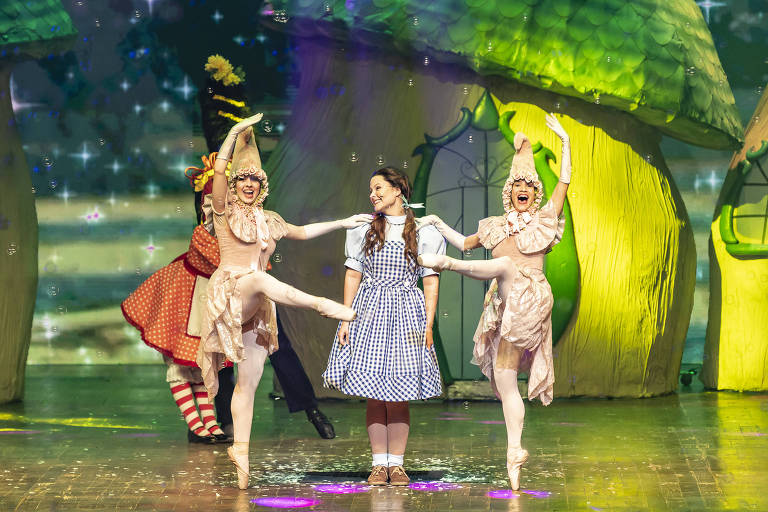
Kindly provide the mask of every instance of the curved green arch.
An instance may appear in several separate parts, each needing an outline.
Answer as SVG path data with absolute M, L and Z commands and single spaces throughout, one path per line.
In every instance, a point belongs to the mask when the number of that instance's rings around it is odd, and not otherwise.
M 729 254 L 738 257 L 768 257 L 768 244 L 755 244 L 741 243 L 736 235 L 733 226 L 733 216 L 743 184 L 752 170 L 754 162 L 768 153 L 768 140 L 763 140 L 760 148 L 754 151 L 750 150 L 746 151 L 745 159 L 738 163 L 736 169 L 727 176 L 723 186 L 723 201 L 720 212 L 719 226 L 721 237 Z

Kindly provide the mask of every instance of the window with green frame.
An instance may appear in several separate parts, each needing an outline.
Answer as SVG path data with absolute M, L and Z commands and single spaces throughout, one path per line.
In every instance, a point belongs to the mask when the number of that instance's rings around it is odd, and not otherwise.
M 763 141 L 759 150 L 747 151 L 745 159 L 740 163 L 730 179 L 726 181 L 720 220 L 720 229 L 722 238 L 729 253 L 735 256 L 750 257 L 768 257 L 768 141 Z

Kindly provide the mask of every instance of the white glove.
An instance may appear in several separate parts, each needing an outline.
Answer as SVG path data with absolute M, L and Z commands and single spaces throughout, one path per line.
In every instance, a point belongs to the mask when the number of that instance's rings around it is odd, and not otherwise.
M 264 117 L 262 112 L 241 121 L 233 126 L 222 144 L 218 152 L 217 157 L 227 161 L 231 160 L 233 154 L 236 141 L 239 134 L 260 121 Z
M 365 224 L 369 224 L 373 221 L 374 216 L 370 214 L 357 214 L 347 218 L 334 221 L 316 223 L 305 225 L 303 227 L 306 237 L 306 239 L 312 239 L 340 228 L 352 229 Z
M 441 219 L 435 215 L 430 215 L 416 219 L 417 229 L 427 225 L 434 225 L 445 239 L 453 246 L 462 251 L 465 250 L 464 248 L 466 237 L 449 226 Z
M 553 114 L 547 114 L 546 119 L 547 126 L 555 132 L 561 140 L 562 146 L 561 168 L 559 181 L 569 185 L 571 178 L 571 168 L 570 145 L 569 137 L 567 133 Z

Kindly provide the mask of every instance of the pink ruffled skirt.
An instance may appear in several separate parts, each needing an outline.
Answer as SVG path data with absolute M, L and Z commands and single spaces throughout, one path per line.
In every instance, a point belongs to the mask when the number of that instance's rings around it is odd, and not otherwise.
M 265 347 L 270 355 L 278 349 L 276 311 L 274 303 L 263 294 L 256 313 L 244 326 L 242 315 L 243 303 L 239 281 L 248 274 L 261 271 L 245 267 L 219 267 L 212 275 L 208 284 L 202 323 L 201 342 L 197 357 L 197 363 L 201 370 L 203 381 L 211 397 L 215 396 L 218 390 L 218 371 L 224 367 L 226 359 L 236 364 L 243 360 L 244 347 L 242 334 L 244 329 L 252 330 L 257 333 L 257 343 Z
M 543 272 L 539 269 L 518 267 L 518 274 L 511 284 L 506 300 L 502 301 L 496 280 L 492 281 L 491 286 L 485 298 L 484 309 L 474 336 L 474 347 L 472 363 L 478 365 L 485 376 L 491 379 L 501 343 L 511 343 L 523 352 L 518 371 L 528 372 L 528 400 L 538 399 L 547 406 L 553 399 L 554 372 L 552 354 L 551 312 L 553 305 L 552 292 Z M 500 367 L 504 367 L 504 361 L 498 361 Z

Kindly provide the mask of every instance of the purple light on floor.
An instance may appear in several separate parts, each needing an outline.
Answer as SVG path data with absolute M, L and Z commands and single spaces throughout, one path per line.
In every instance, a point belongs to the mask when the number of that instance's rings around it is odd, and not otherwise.
M 522 492 L 537 498 L 547 498 L 551 496 L 551 492 L 547 491 L 524 490 L 523 490 Z
M 6 434 L 10 435 L 11 434 L 37 434 L 41 433 L 41 431 L 31 430 L 1 430 L 0 434 L 4 435 Z
M 313 486 L 314 489 L 319 492 L 334 494 L 350 494 L 368 492 L 371 488 L 365 485 L 351 484 L 321 484 Z
M 315 506 L 321 504 L 321 500 L 308 498 L 290 497 L 267 497 L 263 498 L 258 498 L 249 500 L 253 503 L 260 506 L 276 508 L 302 508 Z
M 448 421 L 454 421 L 469 420 L 472 418 L 468 417 L 438 417 L 435 419 L 439 420 Z
M 428 482 L 414 482 L 409 485 L 410 489 L 419 491 L 428 492 L 437 492 L 448 491 L 462 488 L 457 484 L 448 482 L 432 481 Z
M 751 437 L 759 437 L 766 436 L 766 434 L 765 433 L 755 432 L 745 432 L 741 433 L 742 436 Z
M 122 434 L 117 436 L 117 437 L 128 438 L 143 438 L 156 437 L 160 434 L 154 433 L 132 433 L 130 434 Z
M 463 416 L 467 415 L 465 413 L 455 412 L 443 412 L 439 415 L 444 416 Z
M 492 425 L 504 425 L 505 423 L 504 421 L 496 420 L 480 420 L 482 421 L 478 421 L 478 423 Z
M 485 495 L 491 498 L 498 499 L 515 499 L 521 497 L 517 492 L 510 490 L 502 489 L 504 490 L 496 490 L 490 491 Z

